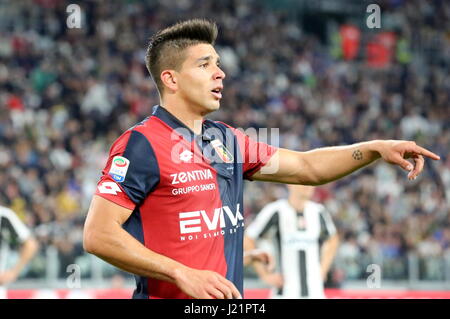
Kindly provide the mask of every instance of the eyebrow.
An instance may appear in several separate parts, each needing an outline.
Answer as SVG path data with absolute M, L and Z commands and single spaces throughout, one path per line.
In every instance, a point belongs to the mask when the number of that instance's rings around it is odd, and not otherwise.
M 202 57 L 196 60 L 196 63 L 204 61 L 209 61 L 213 58 L 212 55 L 209 55 Z M 220 57 L 217 57 L 217 62 L 220 62 Z

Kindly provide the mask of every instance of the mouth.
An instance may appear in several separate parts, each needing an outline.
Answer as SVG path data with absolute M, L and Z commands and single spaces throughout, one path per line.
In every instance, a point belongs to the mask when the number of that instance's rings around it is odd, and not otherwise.
M 212 95 L 217 99 L 221 99 L 222 97 L 222 91 L 223 87 L 222 86 L 218 86 L 220 87 L 217 87 L 212 90 L 211 91 Z

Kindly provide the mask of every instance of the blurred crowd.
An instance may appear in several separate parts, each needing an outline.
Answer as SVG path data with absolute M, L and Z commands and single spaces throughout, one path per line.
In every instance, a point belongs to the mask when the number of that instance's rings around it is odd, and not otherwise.
M 317 188 L 315 198 L 329 207 L 342 240 L 331 281 L 365 278 L 368 263 L 382 263 L 387 277 L 402 278 L 407 275 L 406 260 L 411 252 L 422 258 L 421 272 L 428 279 L 439 279 L 442 274 L 439 258 L 450 255 L 450 3 L 446 1 L 384 1 L 383 20 L 409 44 L 411 59 L 394 59 L 388 68 L 372 69 L 360 58 L 349 62 L 332 55 L 328 43 L 304 31 L 301 24 L 285 12 L 266 9 L 260 0 L 198 1 L 191 0 L 82 2 L 82 28 L 69 30 L 66 23 L 68 1 L 44 0 L 22 0 L 9 3 L 0 2 L 0 189 L 0 204 L 10 207 L 34 230 L 44 249 L 50 245 L 58 248 L 62 272 L 82 254 L 82 228 L 85 216 L 111 144 L 122 132 L 150 114 L 153 105 L 159 102 L 157 91 L 146 70 L 144 58 L 149 37 L 160 28 L 185 18 L 210 17 L 220 25 L 217 46 L 226 76 L 222 108 L 211 117 L 241 128 L 280 128 L 279 146 L 303 151 L 318 147 L 347 144 L 374 139 L 411 139 L 441 156 L 441 162 L 427 162 L 424 173 L 415 181 L 408 181 L 404 170 L 384 164 L 376 164 L 340 181 Z M 286 195 L 285 187 L 279 185 L 247 182 L 245 194 L 245 214 L 249 222 L 266 203 Z M 35 277 L 41 275 L 37 264 Z

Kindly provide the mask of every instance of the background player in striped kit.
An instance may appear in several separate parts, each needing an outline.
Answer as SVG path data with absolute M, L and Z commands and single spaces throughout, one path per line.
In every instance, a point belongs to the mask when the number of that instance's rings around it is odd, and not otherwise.
M 260 239 L 268 234 L 273 234 L 270 238 L 274 248 L 278 267 L 276 272 L 260 263 L 254 261 L 253 265 L 260 278 L 273 287 L 272 298 L 324 298 L 324 283 L 338 247 L 339 241 L 335 226 L 330 215 L 324 206 L 311 200 L 314 190 L 312 186 L 288 185 L 289 193 L 289 199 L 280 199 L 265 206 L 246 230 L 245 249 L 254 249 Z
M 38 243 L 32 236 L 31 232 L 11 209 L 0 206 L 0 299 L 6 298 L 6 285 L 16 280 L 23 269 L 37 252 L 38 248 Z M 19 259 L 12 267 L 9 264 L 9 257 L 12 249 L 16 249 L 19 245 L 20 248 Z

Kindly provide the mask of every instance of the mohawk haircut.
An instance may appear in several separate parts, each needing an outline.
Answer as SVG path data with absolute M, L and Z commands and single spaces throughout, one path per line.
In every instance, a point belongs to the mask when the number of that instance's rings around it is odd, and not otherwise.
M 164 86 L 160 77 L 162 71 L 168 69 L 179 70 L 185 58 L 185 49 L 196 44 L 205 43 L 214 45 L 217 37 L 218 30 L 216 24 L 207 20 L 201 19 L 193 19 L 178 23 L 165 29 L 159 31 L 151 37 L 147 50 L 146 57 L 146 65 L 149 72 L 158 89 L 161 96 L 163 92 Z

